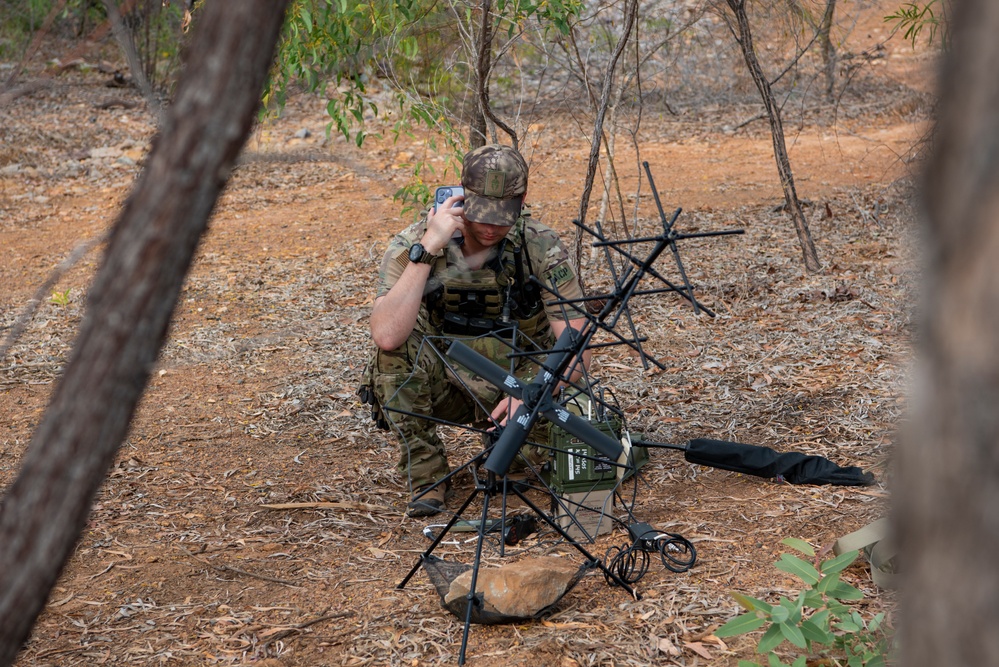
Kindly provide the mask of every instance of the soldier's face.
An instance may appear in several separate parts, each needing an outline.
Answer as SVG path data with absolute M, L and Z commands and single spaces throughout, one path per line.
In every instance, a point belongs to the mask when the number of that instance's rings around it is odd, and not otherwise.
M 510 226 L 497 225 L 467 221 L 465 222 L 466 233 L 472 236 L 477 243 L 483 247 L 491 247 L 499 243 L 509 232 L 511 228 Z

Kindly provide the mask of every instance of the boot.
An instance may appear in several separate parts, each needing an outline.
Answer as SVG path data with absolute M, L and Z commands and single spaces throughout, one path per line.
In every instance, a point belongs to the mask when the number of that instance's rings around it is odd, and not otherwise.
M 438 484 L 425 486 L 414 491 L 413 498 L 408 504 L 407 516 L 412 517 L 417 517 L 432 516 L 441 512 L 445 507 L 446 485 L 439 483 Z

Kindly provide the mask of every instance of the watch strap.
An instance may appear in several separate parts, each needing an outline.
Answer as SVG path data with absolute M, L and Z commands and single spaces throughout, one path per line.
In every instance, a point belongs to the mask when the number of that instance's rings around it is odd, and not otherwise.
M 433 264 L 434 260 L 436 259 L 434 255 L 430 253 L 419 243 L 412 245 L 410 253 L 410 261 L 415 261 L 416 263 Z M 413 257 L 413 252 L 417 247 L 421 252 L 419 256 L 414 260 Z

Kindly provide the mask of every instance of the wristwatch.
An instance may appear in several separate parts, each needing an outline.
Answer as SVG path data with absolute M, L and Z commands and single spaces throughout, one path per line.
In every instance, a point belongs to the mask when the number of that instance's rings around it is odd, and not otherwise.
M 413 263 L 420 263 L 431 264 L 435 261 L 435 256 L 427 251 L 421 243 L 414 243 L 409 250 L 409 261 Z

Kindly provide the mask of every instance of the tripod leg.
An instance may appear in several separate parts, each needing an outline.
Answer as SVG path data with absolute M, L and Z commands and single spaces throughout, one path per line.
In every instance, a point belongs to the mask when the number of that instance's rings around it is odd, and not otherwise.
M 418 560 L 411 570 L 401 582 L 397 585 L 397 589 L 403 589 L 411 578 L 414 576 L 423 562 L 436 548 L 471 503 L 479 489 L 473 489 L 462 505 L 434 540 L 428 549 L 420 555 Z
M 475 555 L 472 568 L 472 575 L 466 602 L 466 613 L 460 650 L 458 664 L 464 665 L 465 657 L 471 622 L 473 606 L 478 604 L 475 593 L 479 569 L 481 562 L 482 549 L 485 537 L 489 506 L 490 492 L 484 493 L 482 513 L 478 533 Z M 493 476 L 490 472 L 489 477 L 490 485 L 494 482 Z
M 675 242 L 671 240 L 670 247 L 673 255 L 685 287 L 685 294 L 693 307 L 695 315 L 699 315 L 699 304 L 694 295 L 693 290 L 685 271 Z
M 633 589 L 616 574 L 610 570 L 598 559 L 592 555 L 580 544 L 574 539 L 545 512 L 539 508 L 519 490 L 514 487 L 513 492 L 519 497 L 543 520 L 548 524 L 585 557 L 589 563 L 596 565 L 602 572 L 623 588 L 637 600 L 642 599 Z

